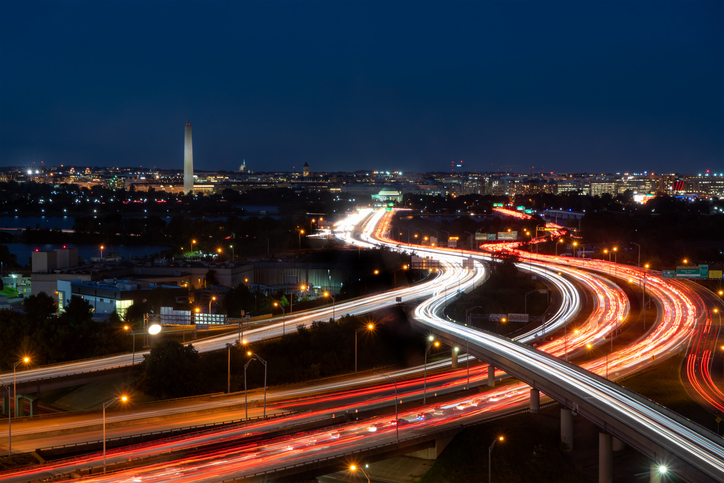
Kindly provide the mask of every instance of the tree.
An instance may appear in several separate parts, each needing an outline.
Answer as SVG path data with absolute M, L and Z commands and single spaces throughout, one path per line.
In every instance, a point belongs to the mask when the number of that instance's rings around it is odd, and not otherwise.
M 184 346 L 177 341 L 166 340 L 158 342 L 151 350 L 149 354 L 144 356 L 144 361 L 142 367 L 143 373 L 139 382 L 139 388 L 148 394 L 162 398 L 173 398 L 199 394 L 203 389 L 202 381 L 203 373 L 200 363 L 200 357 L 193 345 Z

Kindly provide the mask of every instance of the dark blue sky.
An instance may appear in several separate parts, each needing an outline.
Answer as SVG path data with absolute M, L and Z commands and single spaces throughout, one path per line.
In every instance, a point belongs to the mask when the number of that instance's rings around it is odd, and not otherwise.
M 0 165 L 19 165 L 126 166 L 182 168 L 184 123 L 190 118 L 194 130 L 195 168 L 201 170 L 236 169 L 244 158 L 251 170 L 298 170 L 305 161 L 316 171 L 371 169 L 430 171 L 448 171 L 453 161 L 464 160 L 465 170 L 564 171 L 673 171 L 687 173 L 724 169 L 724 2 L 594 1 L 549 2 L 287 1 L 283 2 L 67 1 L 1 0 L 0 5 Z

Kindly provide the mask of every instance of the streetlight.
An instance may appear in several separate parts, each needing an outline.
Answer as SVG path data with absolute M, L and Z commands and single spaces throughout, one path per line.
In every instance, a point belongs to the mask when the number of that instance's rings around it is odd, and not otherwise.
M 577 250 L 578 242 L 576 241 L 573 242 L 574 252 L 574 257 L 578 256 L 577 255 Z
M 103 471 L 105 475 L 106 469 L 106 408 L 108 407 L 116 401 L 119 400 L 124 403 L 128 401 L 129 397 L 125 395 L 121 395 L 114 398 L 109 401 L 105 402 L 102 406 L 103 422 Z
M 283 306 L 281 306 L 278 302 L 274 302 L 274 306 L 277 307 L 278 307 L 282 310 L 283 314 L 283 335 L 285 335 L 285 312 Z
M 605 355 L 606 371 L 606 377 L 608 380 L 609 374 L 608 367 L 608 353 L 606 353 L 589 343 L 585 346 L 590 350 L 596 350 Z
M 436 348 L 440 346 L 440 342 L 435 340 L 434 341 L 434 336 L 430 335 L 428 339 L 429 342 L 425 351 L 424 360 L 425 360 L 424 365 L 424 379 L 423 400 L 423 404 L 426 404 L 426 367 L 427 355 L 430 350 L 434 347 Z
M 227 363 L 227 393 L 230 394 L 230 381 L 231 359 L 231 349 L 234 345 L 232 343 L 228 343 L 226 344 L 227 348 L 227 352 L 228 356 Z
M 133 330 L 129 325 L 125 325 L 123 329 L 128 331 L 132 334 L 133 342 L 133 348 L 132 365 L 135 365 L 135 334 Z
M 640 267 L 641 257 L 641 248 L 640 244 L 634 242 L 630 242 L 630 244 L 632 244 L 638 247 L 638 258 L 637 267 Z
M 14 401 L 13 403 L 14 413 L 13 417 L 17 418 L 17 403 L 16 380 L 16 369 L 19 364 L 24 363 L 26 364 L 30 362 L 30 358 L 26 356 L 19 361 L 16 361 L 13 366 L 13 395 Z
M 301 235 L 303 235 L 305 233 L 303 229 L 302 228 L 299 232 L 299 250 L 301 250 Z
M 565 359 L 568 363 L 567 339 L 568 341 L 567 332 L 567 325 L 564 325 L 564 339 L 565 345 L 564 349 L 565 353 Z M 575 329 L 574 332 L 575 335 L 578 335 L 580 331 L 578 330 L 580 329 Z
M 395 397 L 395 416 L 396 436 L 397 444 L 399 447 L 399 433 L 398 404 L 397 387 L 397 383 L 396 379 L 394 379 L 383 373 L 374 372 L 374 374 L 382 376 L 390 380 L 394 383 Z
M 209 303 L 209 314 L 211 314 L 211 306 L 212 302 L 216 301 L 216 296 L 212 296 Z
M 324 292 L 323 296 L 325 297 L 329 297 L 332 299 L 333 311 L 332 321 L 334 321 L 335 317 L 335 299 L 333 295 L 329 292 Z
M 556 251 L 555 253 L 557 257 L 558 255 L 558 248 L 559 244 L 561 244 L 565 242 L 565 241 L 562 237 L 559 241 L 559 243 L 556 243 Z
M 264 365 L 264 395 L 263 418 L 267 417 L 266 416 L 266 405 L 267 383 L 267 361 L 266 361 L 258 355 L 248 351 L 247 354 L 250 358 L 248 362 L 244 365 L 244 384 L 245 406 L 245 419 L 249 420 L 248 419 L 248 411 L 247 388 L 247 383 L 246 372 L 249 365 L 253 360 L 257 360 Z
M 232 250 L 232 263 L 235 263 L 235 257 L 234 246 L 232 245 L 230 245 L 230 247 Z
M 104 247 L 102 244 L 100 247 L 101 257 L 101 261 L 103 258 L 103 253 Z
M 355 472 L 359 468 L 367 479 L 368 483 L 370 483 L 370 478 L 369 476 L 364 470 L 361 466 L 359 467 L 353 464 L 349 468 L 351 472 Z
M 504 441 L 504 437 L 503 436 L 499 436 L 499 437 L 495 439 L 489 448 L 489 483 L 491 483 L 492 479 L 492 451 L 497 441 Z
M 369 323 L 364 327 L 360 328 L 355 331 L 355 373 L 357 373 L 358 363 L 357 365 L 358 357 L 358 353 L 357 334 L 361 331 L 367 329 L 365 330 L 373 331 L 375 327 L 373 323 Z
M 194 244 L 198 243 L 195 241 L 197 240 L 192 240 L 191 245 L 191 253 L 193 257 L 194 249 Z
M 12 422 L 11 415 L 12 413 L 8 407 L 8 440 L 9 444 L 8 453 L 8 460 L 12 463 L 12 446 L 11 425 L 11 420 Z M 2 382 L 2 386 L 6 389 L 8 397 L 8 406 L 10 401 L 11 395 L 10 387 L 3 383 Z

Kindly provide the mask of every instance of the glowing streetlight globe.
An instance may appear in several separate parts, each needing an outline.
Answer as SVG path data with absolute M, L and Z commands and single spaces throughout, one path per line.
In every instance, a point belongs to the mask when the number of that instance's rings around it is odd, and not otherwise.
M 161 332 L 162 328 L 161 325 L 157 324 L 152 324 L 148 329 L 148 333 L 152 335 L 155 335 Z

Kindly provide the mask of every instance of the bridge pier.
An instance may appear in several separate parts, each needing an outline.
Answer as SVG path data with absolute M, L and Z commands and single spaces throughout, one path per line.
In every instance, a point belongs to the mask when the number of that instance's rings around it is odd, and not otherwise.
M 454 348 L 453 348 L 452 352 L 451 367 L 454 369 L 458 368 L 458 357 L 459 351 Z
M 34 416 L 38 414 L 38 401 L 35 397 L 23 395 L 17 395 L 15 398 L 15 406 L 16 408 L 15 417 L 21 417 L 25 416 L 25 408 L 22 400 L 27 399 L 30 403 L 30 412 L 29 416 Z
M 661 483 L 662 481 L 662 475 L 659 469 L 659 465 L 653 462 L 650 465 L 650 483 Z
M 449 443 L 454 439 L 455 435 L 436 438 L 434 442 L 434 446 L 413 452 L 408 454 L 411 456 L 431 460 L 436 460 Z
M 612 437 L 613 441 L 612 443 L 612 447 L 614 452 L 618 452 L 623 451 L 626 447 L 625 443 L 623 442 L 619 439 L 615 437 Z
M 572 417 L 571 410 L 567 408 L 561 408 L 561 415 L 560 419 L 561 425 L 561 442 L 566 444 L 566 451 L 571 451 L 573 448 L 573 421 Z
M 540 391 L 534 388 L 530 388 L 530 414 L 539 414 L 540 402 Z
M 599 483 L 612 483 L 613 480 L 612 475 L 612 460 L 613 456 L 612 451 L 612 436 L 607 433 L 599 433 Z
M 487 386 L 490 387 L 495 387 L 495 367 L 491 364 L 489 364 L 488 369 L 488 377 Z

